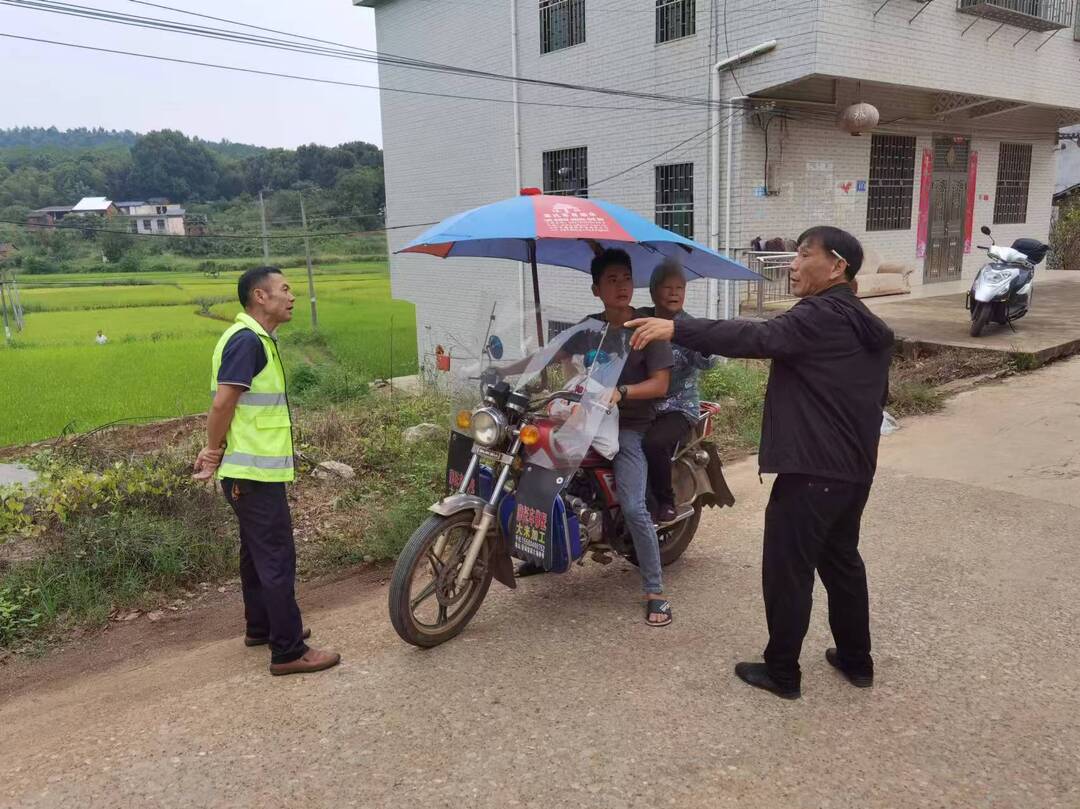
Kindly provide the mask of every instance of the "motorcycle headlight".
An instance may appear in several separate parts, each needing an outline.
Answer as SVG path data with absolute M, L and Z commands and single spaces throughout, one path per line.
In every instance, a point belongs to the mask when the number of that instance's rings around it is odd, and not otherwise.
M 474 439 L 479 445 L 486 447 L 493 447 L 499 444 L 505 436 L 507 425 L 506 419 L 501 412 L 492 408 L 480 408 L 473 412 L 471 420 L 471 432 Z

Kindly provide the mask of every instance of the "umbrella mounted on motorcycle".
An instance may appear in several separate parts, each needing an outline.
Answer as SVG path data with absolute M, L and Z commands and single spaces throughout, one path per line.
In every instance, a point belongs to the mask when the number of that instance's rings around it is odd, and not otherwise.
M 446 479 L 447 495 L 431 507 L 432 514 L 413 534 L 396 562 L 389 593 L 390 620 L 401 638 L 420 647 L 436 646 L 460 634 L 478 610 L 493 578 L 513 589 L 513 557 L 562 574 L 588 554 L 607 562 L 613 553 L 634 559 L 632 542 L 620 515 L 611 460 L 618 448 L 617 411 L 608 404 L 630 351 L 628 331 L 591 318 L 579 321 L 555 335 L 545 334 L 544 322 L 575 323 L 577 318 L 542 311 L 537 264 L 551 264 L 587 272 L 593 256 L 606 247 L 621 247 L 633 256 L 636 286 L 645 286 L 653 267 L 665 257 L 678 256 L 688 277 L 757 281 L 758 276 L 736 262 L 608 202 L 527 192 L 521 196 L 452 216 L 398 251 L 446 257 L 461 256 L 507 258 L 530 262 L 533 275 L 533 311 L 523 313 L 518 300 L 485 301 L 472 317 L 462 316 L 462 327 L 449 330 L 441 354 L 441 379 L 453 404 Z M 699 424 L 672 460 L 678 517 L 659 531 L 662 564 L 669 564 L 684 552 L 695 534 L 703 507 L 734 504 L 715 447 L 706 441 L 715 407 L 705 402 Z

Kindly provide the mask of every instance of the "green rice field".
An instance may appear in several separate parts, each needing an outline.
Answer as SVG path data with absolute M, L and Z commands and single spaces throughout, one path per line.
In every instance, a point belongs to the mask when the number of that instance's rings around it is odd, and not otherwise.
M 27 325 L 10 348 L 0 341 L 0 372 L 4 405 L 0 431 L 0 446 L 30 442 L 66 432 L 81 432 L 113 421 L 167 418 L 204 411 L 208 404 L 210 357 L 217 338 L 240 309 L 234 293 L 239 272 L 222 273 L 216 280 L 195 272 L 115 274 L 27 277 L 19 285 Z M 298 297 L 293 321 L 281 328 L 279 335 L 289 371 L 303 364 L 340 369 L 357 381 L 410 374 L 416 371 L 415 313 L 410 303 L 392 300 L 388 273 L 384 262 L 354 262 L 319 266 L 316 271 L 320 339 L 313 340 L 304 268 L 285 269 Z M 93 342 L 99 328 L 109 339 L 103 347 Z

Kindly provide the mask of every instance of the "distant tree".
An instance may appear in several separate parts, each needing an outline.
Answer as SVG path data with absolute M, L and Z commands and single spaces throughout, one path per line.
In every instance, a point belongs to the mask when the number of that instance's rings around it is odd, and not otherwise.
M 111 229 L 99 234 L 99 239 L 102 253 L 109 263 L 118 263 L 133 246 L 135 236 Z
M 178 202 L 213 198 L 216 194 L 219 169 L 218 160 L 204 145 L 194 142 L 182 133 L 170 129 L 150 133 L 139 138 L 131 149 L 132 167 L 130 177 L 130 190 L 140 197 L 162 196 Z
M 362 222 L 364 226 L 374 228 L 381 224 L 381 219 L 377 219 L 372 216 L 381 211 L 385 203 L 385 193 L 382 169 L 373 167 L 360 167 L 346 173 L 340 177 L 332 195 L 334 200 L 333 213 L 339 215 L 355 214 L 365 216 Z

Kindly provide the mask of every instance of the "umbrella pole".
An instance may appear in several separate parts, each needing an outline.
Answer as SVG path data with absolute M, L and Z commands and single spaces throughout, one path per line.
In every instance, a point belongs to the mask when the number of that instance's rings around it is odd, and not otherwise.
M 540 294 L 536 253 L 536 244 L 535 240 L 529 240 L 529 257 L 531 266 L 534 301 L 534 307 L 538 341 L 539 347 L 543 348 L 545 344 L 543 328 L 543 321 L 541 311 Z

